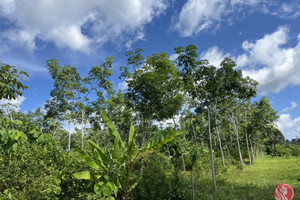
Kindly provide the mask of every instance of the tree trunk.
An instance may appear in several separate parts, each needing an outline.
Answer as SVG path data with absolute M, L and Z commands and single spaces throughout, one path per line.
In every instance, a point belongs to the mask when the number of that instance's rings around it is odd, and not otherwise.
M 259 157 L 258 154 L 258 144 L 256 142 L 256 157 L 257 161 Z
M 221 153 L 222 161 L 224 169 L 225 168 L 225 164 L 224 155 L 222 147 L 222 144 L 220 136 L 218 127 L 216 125 L 216 130 L 219 142 L 219 145 Z
M 240 146 L 239 137 L 237 126 L 234 118 L 234 115 L 232 115 L 232 121 L 234 128 L 234 130 L 236 137 L 237 144 L 239 153 L 240 161 L 242 169 L 243 172 L 244 170 L 244 164 L 241 150 Z
M 182 165 L 183 167 L 184 172 L 186 172 L 185 162 L 182 149 L 180 140 L 178 137 L 178 142 L 181 154 Z M 172 118 L 173 120 L 174 126 L 175 131 L 177 127 L 177 125 L 174 118 Z
M 252 161 L 250 152 L 249 148 L 248 139 L 247 129 L 246 131 L 246 142 L 247 148 L 249 159 L 249 163 L 251 168 L 252 166 Z
M 225 146 L 227 150 L 228 157 L 230 165 L 232 165 L 230 152 L 227 144 L 225 140 Z
M 211 161 L 211 166 L 212 170 L 213 182 L 215 192 L 217 190 L 216 181 L 215 173 L 214 164 L 214 160 L 212 144 L 212 135 L 211 131 L 210 118 L 210 114 L 209 107 L 207 107 L 208 118 L 208 122 L 209 136 L 210 149 Z
M 84 110 L 82 110 L 82 114 L 81 129 L 81 137 L 82 149 L 84 146 L 84 134 L 85 130 L 84 123 Z
M 254 154 L 252 142 L 250 136 L 249 137 L 250 147 L 251 151 L 252 163 L 253 165 L 254 161 Z
M 192 199 L 195 200 L 195 196 L 194 187 L 194 179 L 193 168 L 191 168 L 191 175 L 192 189 Z
M 197 142 L 196 134 L 195 131 L 192 118 L 191 117 L 191 121 L 190 119 L 191 123 L 193 132 L 195 143 Z
M 71 143 L 71 124 L 69 119 L 68 122 L 68 130 L 69 134 L 68 141 L 68 151 L 70 151 Z

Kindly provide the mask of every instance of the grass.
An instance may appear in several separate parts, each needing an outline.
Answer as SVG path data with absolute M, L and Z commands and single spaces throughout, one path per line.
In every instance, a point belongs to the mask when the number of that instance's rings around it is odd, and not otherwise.
M 217 192 L 209 191 L 205 190 L 201 192 L 201 188 L 197 190 L 197 195 L 196 199 L 208 199 L 241 200 L 270 200 L 274 200 L 274 191 L 277 186 L 282 183 L 286 183 L 292 186 L 294 190 L 295 194 L 294 200 L 300 200 L 300 159 L 293 157 L 288 158 L 282 157 L 276 157 L 264 156 L 255 162 L 251 169 L 250 166 L 246 166 L 244 172 L 243 172 L 235 167 L 230 167 L 226 173 L 220 173 L 217 177 L 217 184 L 218 190 Z

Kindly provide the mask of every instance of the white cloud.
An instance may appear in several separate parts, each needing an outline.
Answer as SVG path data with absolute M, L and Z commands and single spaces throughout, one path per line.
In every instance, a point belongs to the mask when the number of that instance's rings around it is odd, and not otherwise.
M 300 85 L 300 33 L 295 47 L 285 47 L 289 39 L 289 29 L 286 27 L 279 27 L 273 34 L 266 34 L 263 38 L 253 41 L 244 41 L 241 46 L 245 53 L 236 56 L 229 53 L 225 53 L 217 47 L 214 46 L 201 53 L 200 59 L 206 59 L 215 66 L 219 66 L 224 57 L 229 57 L 236 61 L 239 68 L 243 69 L 243 74 L 257 80 L 259 83 L 258 89 L 261 94 L 277 93 L 291 85 Z
M 294 119 L 292 119 L 290 114 L 281 114 L 277 122 L 278 129 L 282 132 L 286 139 L 290 139 L 295 138 L 300 136 L 300 117 L 298 117 Z
M 123 90 L 121 91 L 128 89 L 128 85 L 127 85 L 126 81 L 124 81 L 119 83 L 118 84 L 118 90 Z
M 291 106 L 289 107 L 287 107 L 281 110 L 283 111 L 280 112 L 287 112 L 292 110 L 296 108 L 298 105 L 296 102 L 291 102 Z
M 259 86 L 260 91 L 264 94 L 271 93 L 277 93 L 284 89 L 290 85 L 300 85 L 300 41 L 298 40 L 297 46 L 288 48 L 283 47 L 288 41 L 288 28 L 284 27 L 280 27 L 274 33 L 265 35 L 262 39 L 256 40 L 255 42 L 251 42 L 245 41 L 242 45 L 243 50 L 244 48 L 245 53 L 237 57 L 238 66 L 245 67 L 244 74 L 247 75 L 256 80 L 260 83 Z
M 273 15 L 284 19 L 296 18 L 300 16 L 300 2 L 295 1 L 285 2 L 284 3 L 279 1 L 270 5 L 269 7 L 265 6 L 264 7 L 262 11 L 267 14 Z
M 219 67 L 221 63 L 225 57 L 230 57 L 230 54 L 226 53 L 226 54 L 221 51 L 217 46 L 213 46 L 206 51 L 202 53 L 201 52 L 200 59 L 205 59 L 209 61 L 209 63 L 216 67 Z
M 174 53 L 175 54 L 172 54 L 169 56 L 171 61 L 175 61 L 178 57 L 178 54 Z
M 225 1 L 221 0 L 189 0 L 184 5 L 180 13 L 176 22 L 173 26 L 173 30 L 178 30 L 181 36 L 186 37 L 192 36 L 197 34 L 201 31 L 210 27 L 216 22 L 221 21 L 222 17 L 226 12 Z
M 25 30 L 9 29 L 11 30 L 2 31 L 4 32 L 0 33 L 0 45 L 1 43 L 1 39 L 5 41 L 6 41 L 7 50 L 8 49 L 9 49 L 13 46 L 26 49 L 28 51 L 32 51 L 34 50 L 36 46 L 34 41 L 35 39 L 35 34 L 31 32 L 29 32 Z
M 47 0 L 43 1 L 37 0 L 2 0 L 0 3 L 0 16 L 6 19 L 11 26 L 8 30 L 2 30 L 2 34 L 0 34 L 0 43 L 11 48 L 21 47 L 21 43 L 25 43 L 26 49 L 31 51 L 36 48 L 35 39 L 56 43 L 54 44 L 60 48 L 68 48 L 80 51 L 89 51 L 90 48 L 100 46 L 104 43 L 110 41 L 118 43 L 127 43 L 127 47 L 136 41 L 144 38 L 144 26 L 152 21 L 155 17 L 159 17 L 168 7 L 168 0 L 113 0 L 109 1 L 89 0 Z M 4 34 L 8 31 L 15 34 Z
M 280 18 L 295 18 L 300 16 L 300 3 L 296 2 L 287 2 L 283 3 L 279 0 L 188 0 L 184 5 L 181 10 L 179 14 L 173 18 L 173 23 L 170 28 L 174 31 L 178 31 L 180 35 L 184 37 L 188 37 L 197 35 L 200 31 L 214 30 L 218 28 L 224 22 L 230 25 L 236 21 L 242 19 L 249 14 L 255 12 L 260 12 L 264 13 L 268 15 L 273 15 Z
M 13 110 L 15 111 L 19 111 L 20 109 L 20 105 L 27 99 L 23 96 L 20 96 L 15 99 L 8 100 L 6 99 L 1 99 L 0 102 L 0 106 L 4 108 L 5 111 L 6 109 L 6 112 L 9 112 Z

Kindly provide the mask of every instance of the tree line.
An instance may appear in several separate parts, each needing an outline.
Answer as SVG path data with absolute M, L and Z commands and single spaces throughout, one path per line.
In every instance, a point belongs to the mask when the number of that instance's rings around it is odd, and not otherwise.
M 257 101 L 253 101 L 257 94 L 257 82 L 249 77 L 245 77 L 234 61 L 225 57 L 218 67 L 211 65 L 208 60 L 200 60 L 195 44 L 173 49 L 177 56 L 176 60 L 171 60 L 167 53 L 157 53 L 144 57 L 142 48 L 127 52 L 127 65 L 120 67 L 120 80 L 126 82 L 128 89 L 115 91 L 111 80 L 115 58 L 109 56 L 101 65 L 91 67 L 86 78 L 80 75 L 75 67 L 68 65 L 61 66 L 58 60 L 52 59 L 47 61 L 46 67 L 53 80 L 53 88 L 50 93 L 51 97 L 42 108 L 26 113 L 14 110 L 11 105 L 1 105 L 1 128 L 0 135 L 1 157 L 1 170 L 0 197 L 6 199 L 131 199 L 191 199 L 189 182 L 181 183 L 190 177 L 189 170 L 194 169 L 196 177 L 196 184 L 200 185 L 209 182 L 211 186 L 207 190 L 218 190 L 218 174 L 223 173 L 231 166 L 236 166 L 243 172 L 245 165 L 253 165 L 263 152 L 276 156 L 299 154 L 299 148 L 295 146 L 284 146 L 285 138 L 276 127 L 277 113 L 271 106 L 266 96 Z M 27 87 L 21 83 L 20 77 L 29 75 L 9 65 L 1 63 L 0 99 L 16 99 Z M 153 171 L 160 176 L 161 182 L 154 179 Z

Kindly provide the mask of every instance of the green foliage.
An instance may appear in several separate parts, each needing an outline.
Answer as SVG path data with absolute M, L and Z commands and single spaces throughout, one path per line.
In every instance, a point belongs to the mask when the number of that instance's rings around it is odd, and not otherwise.
M 283 134 L 275 126 L 277 115 L 266 96 L 257 102 L 252 103 L 251 98 L 256 95 L 257 82 L 248 77 L 244 77 L 234 61 L 225 57 L 220 66 L 211 66 L 207 60 L 199 60 L 196 45 L 174 48 L 178 58 L 173 62 L 166 53 L 155 53 L 145 58 L 142 49 L 126 52 L 128 66 L 122 67 L 121 77 L 125 78 L 128 88 L 125 93 L 114 91 L 113 84 L 109 79 L 113 74 L 114 57 L 108 57 L 100 66 L 93 66 L 86 77 L 82 78 L 75 67 L 69 65 L 61 66 L 57 60 L 47 60 L 47 68 L 54 81 L 54 87 L 50 94 L 52 98 L 45 105 L 46 114 L 41 108 L 27 114 L 11 109 L 5 104 L 0 111 L 0 199 L 79 199 L 85 200 L 108 199 L 192 199 L 191 169 L 193 169 L 196 199 L 257 199 L 269 199 L 278 181 L 291 183 L 295 190 L 299 190 L 300 176 L 298 172 L 300 150 L 299 146 L 285 143 Z M 19 71 L 14 67 L 0 63 L 0 98 L 14 99 L 27 87 L 18 81 L 22 76 L 28 76 L 25 72 Z M 82 125 L 71 134 L 71 129 L 67 132 L 64 126 L 67 121 L 69 125 Z M 242 166 L 244 157 L 245 162 L 255 161 L 252 168 Z M 210 184 L 215 179 L 219 190 L 215 192 Z M 161 122 L 173 119 L 173 124 L 169 123 L 167 129 Z M 263 151 L 274 157 L 261 156 Z M 81 144 L 81 148 L 77 147 L 73 150 L 69 147 Z M 225 168 L 221 159 L 225 153 Z M 174 116 L 180 112 L 180 121 Z M 216 179 L 211 177 L 212 172 L 216 174 Z M 296 139 L 291 143 L 298 144 Z M 246 169 L 243 174 L 240 169 Z M 176 137 L 180 143 L 176 143 Z M 183 103 L 185 107 L 182 112 Z
M 122 140 L 115 126 L 104 112 L 102 112 L 102 117 L 105 123 L 108 128 L 109 134 L 114 143 L 114 148 L 105 153 L 98 145 L 91 141 L 89 142 L 93 148 L 94 156 L 92 158 L 81 149 L 78 146 L 76 149 L 89 166 L 96 171 L 97 175 L 94 175 L 94 179 L 98 181 L 94 186 L 94 192 L 104 198 L 113 197 L 117 197 L 117 195 L 123 199 L 127 199 L 129 194 L 137 185 L 140 180 L 135 178 L 135 183 L 131 183 L 135 177 L 132 173 L 133 168 L 138 160 L 141 158 L 145 158 L 148 154 L 162 146 L 164 144 L 171 141 L 184 133 L 184 131 L 179 131 L 169 132 L 165 131 L 157 134 L 143 145 L 141 148 L 137 148 L 135 143 L 136 133 L 133 126 L 130 127 L 128 142 L 126 146 Z M 80 172 L 73 175 L 79 179 L 86 178 L 88 173 L 86 172 Z
M 134 73 L 130 75 L 130 80 L 129 77 L 126 81 L 128 85 L 128 90 L 127 95 L 132 103 L 132 107 L 137 111 L 141 113 L 145 119 L 152 119 L 163 120 L 168 119 L 179 112 L 182 106 L 183 102 L 183 96 L 180 92 L 182 87 L 182 82 L 179 75 L 179 71 L 166 53 L 156 54 L 158 53 L 153 54 L 145 59 L 142 63 L 138 56 L 132 53 L 128 53 L 129 59 L 129 64 L 134 63 L 134 65 L 141 65 L 141 69 L 135 69 Z
M 22 76 L 28 77 L 27 73 L 23 71 L 19 71 L 13 66 L 0 62 L 0 99 L 15 99 L 19 96 L 22 96 L 22 90 L 24 90 L 28 88 L 28 87 L 22 84 L 19 80 Z

